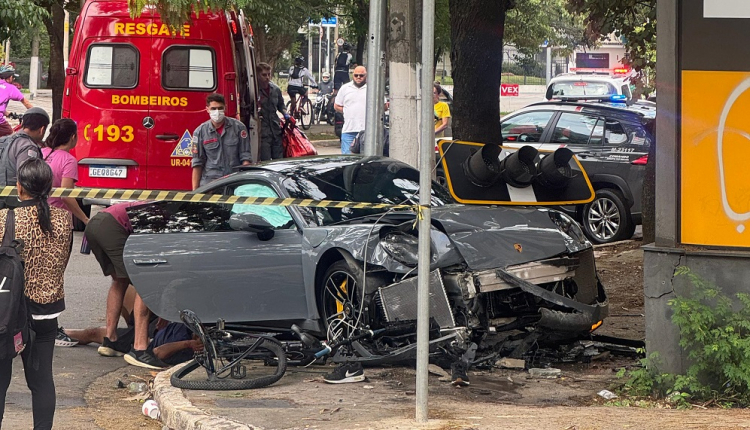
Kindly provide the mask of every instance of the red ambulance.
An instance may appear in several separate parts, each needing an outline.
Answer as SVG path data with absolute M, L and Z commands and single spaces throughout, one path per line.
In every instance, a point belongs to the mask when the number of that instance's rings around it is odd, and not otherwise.
M 79 129 L 78 144 L 72 152 L 79 161 L 79 187 L 163 190 L 191 190 L 191 137 L 196 127 L 209 119 L 205 106 L 206 95 L 216 92 L 225 95 L 227 116 L 240 118 L 249 129 L 254 158 L 258 160 L 259 142 L 256 101 L 257 85 L 250 27 L 242 12 L 226 11 L 193 14 L 191 21 L 173 31 L 153 9 L 145 8 L 139 18 L 131 18 L 126 0 L 87 0 L 77 21 L 66 75 L 62 115 L 76 121 Z

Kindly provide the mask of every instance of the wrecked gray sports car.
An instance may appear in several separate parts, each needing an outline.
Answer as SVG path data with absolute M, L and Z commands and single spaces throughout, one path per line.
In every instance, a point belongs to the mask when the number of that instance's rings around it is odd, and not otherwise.
M 284 207 L 259 205 L 158 202 L 130 209 L 135 232 L 126 242 L 125 261 L 130 277 L 146 304 L 159 316 L 177 322 L 180 310 L 191 309 L 204 321 L 222 319 L 261 331 L 288 332 L 292 324 L 329 342 L 362 332 L 416 320 L 416 281 L 417 247 L 416 213 L 410 210 L 359 209 L 348 207 Z M 592 248 L 577 224 L 564 213 L 543 208 L 467 206 L 456 204 L 445 189 L 434 183 L 432 196 L 431 333 L 435 346 L 464 351 L 472 345 L 497 356 L 499 348 L 514 348 L 518 355 L 530 341 L 583 337 L 600 325 L 608 310 L 606 295 L 596 273 Z M 242 196 L 296 198 L 397 204 L 417 202 L 419 172 L 406 164 L 383 157 L 323 156 L 275 161 L 247 168 L 204 187 L 198 192 Z M 364 346 L 355 342 L 356 359 L 376 361 L 388 356 L 403 358 L 413 355 L 414 331 L 405 330 Z M 499 344 L 494 335 L 502 333 L 515 342 Z

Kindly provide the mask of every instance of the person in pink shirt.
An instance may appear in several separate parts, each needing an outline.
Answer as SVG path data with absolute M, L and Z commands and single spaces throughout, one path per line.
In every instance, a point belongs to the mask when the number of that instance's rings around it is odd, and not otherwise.
M 54 122 L 50 129 L 49 135 L 45 141 L 45 146 L 42 150 L 42 155 L 53 171 L 53 188 L 73 188 L 78 180 L 78 164 L 76 158 L 68 152 L 75 147 L 77 142 L 77 125 L 72 119 L 64 118 Z M 51 198 L 47 199 L 50 205 L 66 210 L 85 224 L 87 224 L 89 220 L 74 198 Z
M 7 121 L 5 117 L 5 112 L 8 104 L 11 100 L 20 102 L 28 109 L 32 108 L 33 106 L 13 83 L 14 79 L 18 76 L 12 66 L 4 66 L 0 68 L 0 137 L 12 134 L 13 133 L 13 129 Z
M 78 164 L 76 158 L 68 152 L 77 144 L 77 125 L 72 119 L 58 119 L 50 128 L 49 134 L 44 143 L 46 147 L 42 148 L 42 155 L 53 172 L 52 188 L 73 188 L 78 179 Z M 48 198 L 48 205 L 63 209 L 72 214 L 86 224 L 89 220 L 74 198 Z M 64 332 L 64 328 L 59 326 L 55 342 L 55 346 L 69 347 L 78 344 L 77 340 L 70 337 Z

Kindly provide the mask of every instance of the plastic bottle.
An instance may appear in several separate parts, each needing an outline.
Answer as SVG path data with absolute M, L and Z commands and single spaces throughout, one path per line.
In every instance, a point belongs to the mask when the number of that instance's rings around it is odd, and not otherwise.
M 130 382 L 127 387 L 130 393 L 140 393 L 145 392 L 148 388 L 148 387 L 147 383 L 143 382 Z

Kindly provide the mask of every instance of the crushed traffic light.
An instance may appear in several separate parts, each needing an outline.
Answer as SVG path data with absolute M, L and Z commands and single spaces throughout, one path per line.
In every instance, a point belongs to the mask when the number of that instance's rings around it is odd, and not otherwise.
M 532 146 L 527 145 L 517 148 L 469 142 L 440 140 L 438 146 L 449 190 L 457 202 L 469 204 L 540 205 L 567 205 L 588 203 L 594 199 L 594 191 L 585 171 L 570 149 L 560 148 L 554 151 L 540 151 Z

